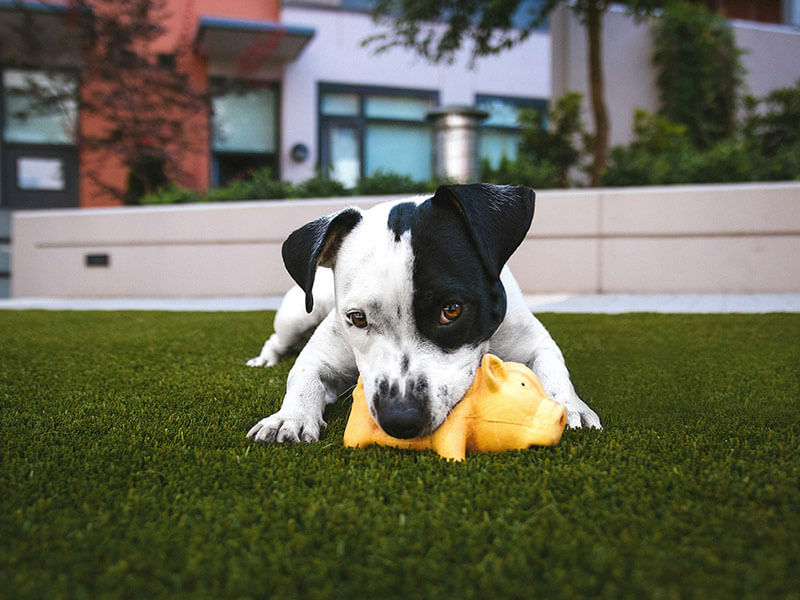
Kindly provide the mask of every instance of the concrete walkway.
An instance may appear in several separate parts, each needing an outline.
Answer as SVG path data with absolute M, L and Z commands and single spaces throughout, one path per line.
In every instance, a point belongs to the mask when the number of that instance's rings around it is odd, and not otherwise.
M 631 312 L 681 313 L 743 313 L 800 312 L 800 293 L 794 294 L 683 294 L 666 295 L 638 294 L 544 295 L 526 296 L 529 306 L 536 312 L 582 313 L 602 313 L 613 314 Z M 150 310 L 173 311 L 251 311 L 274 310 L 279 306 L 280 297 L 231 297 L 227 298 L 196 298 L 150 299 L 129 298 L 95 299 L 22 298 L 0 299 L 0 309 L 22 310 L 29 309 L 52 310 Z

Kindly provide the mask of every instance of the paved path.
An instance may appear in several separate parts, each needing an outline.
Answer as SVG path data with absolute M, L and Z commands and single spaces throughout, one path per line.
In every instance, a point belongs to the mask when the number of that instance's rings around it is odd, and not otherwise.
M 800 294 L 677 294 L 671 295 L 637 294 L 545 295 L 527 296 L 528 303 L 535 312 L 587 313 L 657 312 L 662 313 L 739 313 L 800 312 Z M 68 299 L 30 298 L 0 299 L 0 309 L 87 310 L 153 310 L 176 311 L 256 311 L 276 309 L 281 301 L 279 297 L 237 297 L 231 298 L 197 298 L 151 299 L 124 298 L 110 299 Z

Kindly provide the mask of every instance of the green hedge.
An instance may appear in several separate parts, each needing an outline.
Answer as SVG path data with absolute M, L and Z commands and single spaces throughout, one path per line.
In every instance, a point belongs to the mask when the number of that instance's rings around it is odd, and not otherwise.
M 349 189 L 336 180 L 320 176 L 316 176 L 297 184 L 274 179 L 270 168 L 262 168 L 253 172 L 249 178 L 235 182 L 226 187 L 209 189 L 205 192 L 198 192 L 172 183 L 153 194 L 142 197 L 140 203 L 146 205 L 236 201 L 249 200 L 336 197 L 356 195 L 412 194 L 432 192 L 444 180 L 437 180 L 418 182 L 407 176 L 385 172 L 378 172 L 372 176 L 362 179 L 355 188 Z
M 608 169 L 603 178 L 604 185 L 615 186 L 683 183 L 713 183 L 759 181 L 800 180 L 800 79 L 794 87 L 775 90 L 763 99 L 750 98 L 745 101 L 746 115 L 738 125 L 736 133 L 703 149 L 694 143 L 688 127 L 642 110 L 636 112 L 634 123 L 634 139 L 629 145 L 612 148 Z
M 603 186 L 620 186 L 800 180 L 800 79 L 793 87 L 779 89 L 762 98 L 747 97 L 743 101 L 744 115 L 737 124 L 735 133 L 704 148 L 696 144 L 688 126 L 640 109 L 635 112 L 633 138 L 630 143 L 612 148 L 608 167 L 602 178 Z M 523 136 L 529 143 L 520 145 L 517 160 L 503 159 L 497 168 L 492 168 L 485 161 L 481 175 L 482 180 L 491 182 L 529 185 L 535 188 L 553 188 L 575 185 L 575 182 L 564 182 L 562 174 L 567 170 L 576 175 L 583 170 L 593 142 L 581 125 L 559 128 L 558 111 L 554 109 L 549 116 L 550 128 L 546 135 L 532 135 L 523 129 Z M 554 158 L 552 148 L 562 148 L 559 159 Z

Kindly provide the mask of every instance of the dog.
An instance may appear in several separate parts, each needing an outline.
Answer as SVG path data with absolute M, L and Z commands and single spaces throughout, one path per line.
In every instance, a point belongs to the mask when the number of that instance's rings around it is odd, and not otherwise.
M 286 391 L 280 411 L 257 422 L 246 435 L 258 443 L 316 442 L 325 426 L 323 408 L 350 390 L 361 375 L 371 416 L 388 435 L 406 440 L 435 432 L 469 388 L 482 357 L 489 351 L 504 360 L 524 363 L 537 374 L 549 396 L 566 407 L 568 426 L 601 428 L 600 418 L 577 396 L 559 347 L 525 304 L 524 297 L 506 262 L 524 239 L 533 220 L 535 193 L 531 188 L 485 184 L 441 185 L 432 196 L 382 203 L 366 210 L 350 207 L 314 221 L 293 232 L 282 246 L 283 261 L 297 285 L 287 293 L 276 315 L 273 333 L 258 356 L 247 361 L 249 366 L 270 366 L 302 346 L 287 380 Z

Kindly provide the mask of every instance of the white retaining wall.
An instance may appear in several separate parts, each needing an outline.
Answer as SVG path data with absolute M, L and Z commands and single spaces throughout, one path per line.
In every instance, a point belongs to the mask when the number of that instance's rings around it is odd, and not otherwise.
M 699 293 L 800 292 L 800 183 L 777 183 L 547 191 L 538 193 L 533 227 L 510 263 L 525 293 L 591 293 L 598 292 Z M 13 217 L 12 297 L 162 297 L 264 296 L 284 293 L 292 283 L 281 262 L 280 246 L 289 233 L 306 222 L 350 204 L 367 207 L 387 197 L 287 201 L 269 201 L 181 206 L 15 212 Z M 108 257 L 108 266 L 87 266 L 87 255 Z

